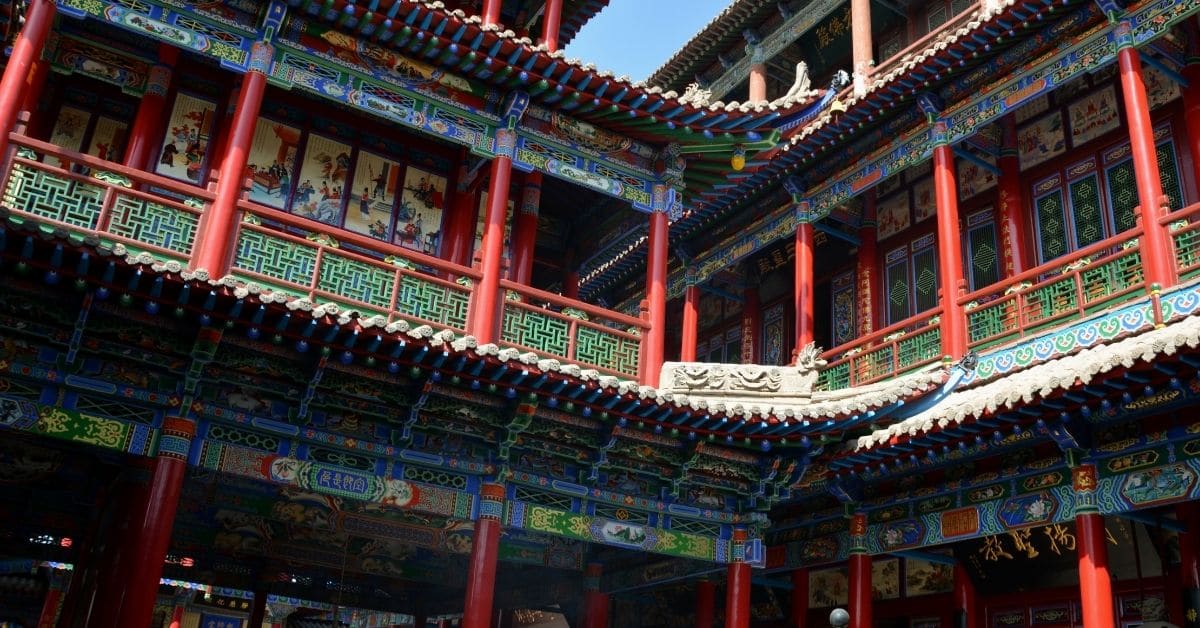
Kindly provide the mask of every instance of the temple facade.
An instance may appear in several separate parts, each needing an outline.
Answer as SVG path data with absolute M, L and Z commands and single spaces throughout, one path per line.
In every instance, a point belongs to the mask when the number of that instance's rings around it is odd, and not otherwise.
M 822 628 L 840 607 L 852 628 L 1115 628 L 1200 626 L 1200 65 L 1200 0 L 1010 0 L 735 0 L 644 82 L 614 75 L 562 52 L 606 0 L 28 0 L 0 3 L 0 33 L 7 50 L 0 86 L 0 627 L 192 628 L 348 626 Z

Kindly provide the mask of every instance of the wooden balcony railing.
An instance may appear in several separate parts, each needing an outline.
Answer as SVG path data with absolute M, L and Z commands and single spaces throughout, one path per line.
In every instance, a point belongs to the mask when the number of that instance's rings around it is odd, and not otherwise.
M 480 271 L 243 200 L 237 204 L 242 217 L 235 231 L 230 273 L 237 280 L 319 303 L 334 303 L 362 314 L 465 334 Z M 143 172 L 14 133 L 9 136 L 14 150 L 0 181 L 3 191 L 0 201 L 18 219 L 27 219 L 80 236 L 95 236 L 104 246 L 123 245 L 130 254 L 145 253 L 188 266 L 206 209 L 214 200 L 213 193 L 188 183 Z M 505 299 L 499 343 L 627 379 L 637 377 L 642 338 L 648 326 L 643 320 L 514 283 L 502 281 L 502 290 L 519 296 L 519 300 Z
M 1181 280 L 1189 280 L 1200 276 L 1200 202 L 1177 211 L 1169 213 L 1161 218 L 1161 222 L 1170 232 L 1174 250 L 1174 257 L 1177 271 Z
M 817 387 L 826 390 L 833 390 L 873 383 L 932 363 L 942 358 L 940 320 L 941 308 L 934 308 L 827 351 L 822 356 L 828 363 L 819 376 Z
M 968 294 L 960 299 L 967 317 L 968 346 L 976 350 L 1016 340 L 1068 322 L 1076 321 L 1128 299 L 1145 294 L 1145 282 L 1139 248 L 1141 228 L 1135 228 L 1014 276 L 1001 282 Z

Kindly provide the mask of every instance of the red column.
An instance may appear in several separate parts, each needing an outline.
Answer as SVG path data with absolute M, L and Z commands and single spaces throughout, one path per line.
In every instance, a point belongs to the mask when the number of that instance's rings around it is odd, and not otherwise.
M 29 114 L 29 122 L 26 128 L 26 134 L 35 137 L 40 137 L 40 128 L 45 122 L 38 113 L 43 90 L 50 70 L 50 62 L 39 55 L 35 60 L 27 76 L 25 83 L 22 88 L 23 98 L 20 110 Z
M 1148 102 L 1139 54 L 1130 41 L 1118 39 L 1118 61 L 1139 200 L 1141 223 L 1144 233 L 1141 243 L 1141 255 L 1147 283 L 1156 284 L 1165 289 L 1175 285 L 1178 281 L 1171 239 L 1166 227 L 1158 222 L 1165 213 L 1162 200 L 1163 196 Z M 1127 31 L 1130 27 L 1126 21 L 1117 27 Z
M 1193 178 L 1200 189 L 1200 30 L 1194 18 L 1190 18 L 1183 23 L 1186 41 L 1189 48 L 1186 64 L 1181 72 L 1189 85 L 1183 89 L 1184 116 L 1186 131 L 1186 141 L 1189 151 L 1193 168 Z
M 955 602 L 955 628 L 980 628 L 979 616 L 977 609 L 975 587 L 966 569 L 960 564 L 956 564 L 954 568 L 954 575 L 953 594 Z
M 8 136 L 13 128 L 24 101 L 26 84 L 35 63 L 44 48 L 48 34 L 52 26 L 56 8 L 55 0 L 30 0 L 25 11 L 24 25 L 14 44 L 0 81 L 0 159 L 6 158 L 9 144 Z
M 119 482 L 111 498 L 113 511 L 110 522 L 95 538 L 100 545 L 94 552 L 96 563 L 94 574 L 83 582 L 93 590 L 80 592 L 86 594 L 76 615 L 82 614 L 88 628 L 119 628 L 118 619 L 121 605 L 126 595 L 128 585 L 131 580 L 132 556 L 139 540 L 137 535 L 149 494 L 149 485 L 155 466 L 154 459 L 138 457 L 132 460 L 122 472 L 125 476 Z
M 725 628 L 749 628 L 750 616 L 750 601 L 751 579 L 750 565 L 744 561 L 734 559 L 728 566 L 725 616 L 726 616 Z M 740 544 L 744 544 L 748 537 L 746 529 L 734 529 L 732 541 L 735 547 Z
M 746 364 L 756 364 L 760 354 L 762 318 L 761 313 L 761 303 L 757 287 L 748 287 L 743 292 L 742 332 L 741 345 L 741 363 Z
M 882 294 L 878 283 L 877 266 L 876 228 L 873 221 L 859 229 L 860 244 L 857 252 L 856 261 L 858 336 L 865 336 L 871 334 L 877 326 L 877 318 L 883 307 L 876 307 L 876 298 Z
M 253 604 L 248 622 L 248 628 L 261 628 L 266 619 L 266 613 L 267 593 L 264 591 L 255 591 Z
M 664 211 L 654 211 L 650 217 L 648 244 L 646 290 L 649 315 L 649 327 L 641 359 L 644 384 L 657 385 L 665 353 L 666 299 L 667 265 L 669 232 L 668 217 Z
M 684 297 L 680 357 L 681 362 L 695 362 L 698 338 L 698 302 L 701 294 L 697 285 L 689 284 L 685 289 Z
M 250 146 L 252 141 L 266 86 L 266 75 L 271 65 L 273 50 L 270 45 L 259 42 L 253 45 L 251 68 L 245 75 L 240 89 L 232 126 L 221 162 L 220 176 L 216 186 L 216 197 L 203 218 L 191 264 L 192 270 L 205 269 L 213 279 L 223 277 L 228 271 L 238 221 L 236 207 L 243 190 Z
M 1010 114 L 1001 119 L 1002 138 L 1000 152 L 997 164 L 1000 171 L 997 187 L 997 197 L 996 218 L 1000 234 L 1001 257 L 1004 265 L 1005 277 L 1011 277 L 1024 271 L 1029 267 L 1029 258 L 1026 249 L 1027 236 L 1026 217 L 1030 215 L 1025 206 L 1025 198 L 1021 177 L 1015 117 Z
M 813 225 L 806 221 L 797 227 L 795 242 L 795 284 L 794 303 L 796 334 L 795 354 L 809 344 L 814 342 L 814 298 Z
M 481 249 L 481 277 L 477 290 L 472 294 L 473 308 L 469 331 L 481 345 L 496 341 L 498 310 L 500 304 L 499 283 L 503 267 L 502 259 L 511 170 L 511 148 L 506 152 L 502 146 L 497 152 L 491 164 L 487 211 Z M 515 141 L 514 131 L 502 129 L 497 132 L 497 145 L 513 146 Z
M 441 257 L 453 263 L 462 266 L 470 266 L 478 208 L 474 188 L 466 190 L 457 190 L 452 202 L 445 236 L 442 241 Z
M 160 437 L 159 448 L 145 513 L 133 535 L 136 540 L 124 601 L 121 606 L 118 626 L 144 626 L 149 624 L 157 597 L 160 581 L 184 478 L 191 441 L 195 434 L 195 423 L 188 419 L 179 417 L 168 417 L 164 421 Z
M 1095 493 L 1097 486 L 1097 471 L 1093 464 L 1082 464 L 1073 469 L 1073 485 L 1076 497 L 1075 517 L 1079 571 L 1078 575 L 1082 605 L 1083 628 L 1114 628 L 1114 602 L 1108 563 L 1104 522 L 1099 510 Z
M 707 580 L 697 581 L 696 597 L 695 620 L 695 628 L 713 628 L 713 624 L 715 613 L 715 584 Z
M 178 605 L 173 608 L 172 617 L 168 628 L 182 628 L 185 611 L 185 607 L 182 605 Z
M 428 622 L 426 617 L 424 615 L 418 614 L 414 616 L 414 628 L 426 628 Z M 251 628 L 257 628 L 256 626 Z
M 167 113 L 166 109 L 167 95 L 172 81 L 173 69 L 179 54 L 179 49 L 165 44 L 159 44 L 159 62 L 151 68 L 148 79 L 147 88 L 140 102 L 132 125 L 122 164 L 138 170 L 149 170 L 155 162 L 158 150 L 157 142 L 162 136 Z
M 872 609 L 871 556 L 867 553 L 865 545 L 867 528 L 866 514 L 857 513 L 852 516 L 850 528 L 851 546 L 849 560 L 849 611 L 851 622 L 848 628 L 872 628 Z
M 1182 593 L 1182 616 L 1185 620 L 1184 628 L 1197 628 L 1200 624 L 1200 502 L 1191 501 L 1180 505 L 1176 512 L 1177 519 L 1185 526 L 1186 532 L 1179 534 L 1179 547 L 1181 562 L 1179 570 Z M 1193 616 L 1198 619 L 1186 620 L 1188 616 Z M 1180 609 L 1171 609 L 1177 615 Z
M 866 93 L 869 79 L 874 64 L 873 55 L 873 50 L 870 0 L 850 0 L 853 77 L 854 94 L 861 96 Z
M 759 103 L 767 101 L 766 65 L 763 50 L 758 46 L 753 46 L 751 53 L 753 62 L 750 68 L 748 101 L 752 103 Z
M 965 291 L 960 234 L 957 185 L 953 152 L 944 139 L 944 122 L 940 120 L 934 123 L 942 132 L 935 130 L 934 169 L 935 194 L 937 217 L 937 237 L 941 308 L 941 336 L 942 352 L 956 361 L 967 353 L 967 335 L 965 313 L 958 299 Z
M 55 628 L 58 623 L 64 597 L 64 588 L 70 581 L 70 572 L 51 571 L 50 578 L 50 585 L 46 593 L 37 626 L 41 628 Z
M 475 523 L 474 538 L 470 559 L 462 628 L 489 628 L 491 624 L 500 530 L 500 518 L 502 514 L 505 490 L 502 484 L 483 484 L 480 492 L 479 515 Z
M 580 623 L 585 628 L 607 628 L 607 620 L 609 599 L 607 595 L 602 593 L 600 589 L 601 583 L 601 578 L 603 567 L 601 563 L 589 563 L 585 566 L 584 579 L 583 617 Z
M 561 26 L 561 17 L 563 0 L 546 0 L 543 18 L 543 30 L 542 39 L 549 52 L 553 52 L 558 50 L 558 39 Z
M 531 285 L 533 265 L 535 256 L 542 177 L 541 173 L 533 172 L 526 175 L 520 204 L 515 218 L 512 239 L 512 261 L 509 270 L 510 280 L 523 285 Z
M 563 296 L 572 299 L 579 300 L 580 276 L 578 270 L 570 270 L 565 273 L 563 285 Z
M 797 569 L 791 573 L 792 590 L 791 595 L 791 609 L 790 624 L 791 628 L 806 628 L 809 602 L 809 575 L 807 569 Z
M 502 0 L 484 0 L 483 11 L 482 16 L 484 25 L 494 25 L 499 23 Z

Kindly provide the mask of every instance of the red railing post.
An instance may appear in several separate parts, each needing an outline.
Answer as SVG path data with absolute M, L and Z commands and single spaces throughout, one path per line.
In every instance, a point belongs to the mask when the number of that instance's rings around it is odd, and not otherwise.
M 645 355 L 641 356 L 644 363 L 642 383 L 649 384 L 658 378 L 664 360 L 665 346 L 667 259 L 669 228 L 668 217 L 665 211 L 653 211 L 650 217 L 647 264 L 646 291 L 649 315 L 649 328 L 646 333 Z
M 25 100 L 26 83 L 35 62 L 45 46 L 56 12 L 56 0 L 30 0 L 24 13 L 24 25 L 14 43 L 0 82 L 0 155 L 7 155 L 9 146 L 9 134 L 12 130 Z

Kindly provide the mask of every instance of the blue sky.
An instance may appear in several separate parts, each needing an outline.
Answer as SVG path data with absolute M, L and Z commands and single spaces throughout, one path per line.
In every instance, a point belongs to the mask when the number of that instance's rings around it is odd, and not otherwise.
M 595 64 L 597 68 L 611 70 L 616 76 L 627 75 L 633 80 L 642 80 L 665 62 L 687 41 L 733 0 L 611 0 L 609 5 L 583 27 L 582 31 L 566 48 L 567 55 Z

